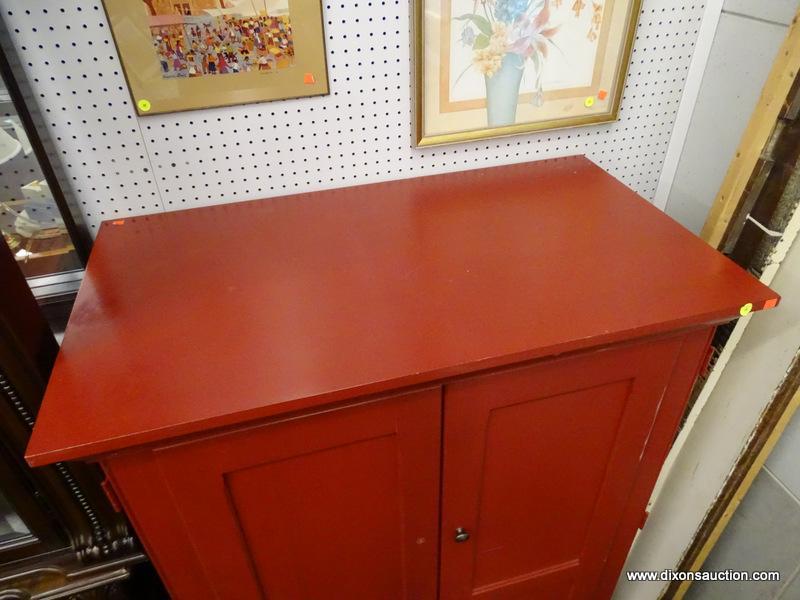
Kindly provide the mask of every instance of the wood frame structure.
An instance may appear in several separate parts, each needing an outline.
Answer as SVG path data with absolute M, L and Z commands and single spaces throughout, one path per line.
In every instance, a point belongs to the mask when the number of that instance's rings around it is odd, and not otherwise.
M 770 72 L 750 121 L 745 131 L 701 232 L 701 237 L 714 247 L 722 247 L 740 206 L 744 192 L 762 153 L 775 127 L 776 121 L 784 108 L 786 100 L 795 81 L 800 65 L 800 12 L 795 16 Z
M 696 548 L 690 560 L 688 552 L 678 570 L 696 571 L 700 569 L 718 541 L 729 522 L 792 418 L 800 403 L 800 360 L 796 356 L 792 368 L 784 383 L 769 406 L 741 457 L 699 532 L 692 547 Z M 685 595 L 691 584 L 690 580 L 670 585 L 665 592 L 663 597 L 681 600 Z

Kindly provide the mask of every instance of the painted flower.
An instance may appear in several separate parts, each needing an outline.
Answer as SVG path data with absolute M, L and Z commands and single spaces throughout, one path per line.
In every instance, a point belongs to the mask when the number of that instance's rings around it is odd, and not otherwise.
M 547 57 L 548 51 L 548 40 L 553 37 L 558 30 L 558 27 L 549 27 L 550 10 L 546 2 L 541 11 L 532 18 L 524 16 L 515 22 L 509 36 L 512 41 L 508 44 L 508 51 L 518 54 L 525 58 L 531 57 L 536 52 L 543 57 Z
M 492 77 L 500 68 L 502 63 L 502 54 L 489 47 L 486 48 L 475 50 L 473 57 L 473 64 L 480 73 L 488 77 Z
M 492 33 L 487 47 L 475 50 L 473 56 L 473 63 L 480 73 L 488 77 L 492 77 L 500 68 L 502 64 L 502 60 L 508 49 L 508 28 L 506 24 L 499 22 L 495 22 L 492 26 Z
M 518 19 L 525 12 L 529 5 L 529 0 L 496 0 L 494 7 L 494 15 L 497 20 L 504 23 L 512 23 Z
M 466 46 L 472 47 L 474 43 L 476 38 L 476 34 L 474 30 L 468 25 L 462 29 L 461 33 L 460 42 Z
M 490 39 L 489 45 L 494 47 L 499 50 L 504 52 L 507 50 L 509 35 L 509 29 L 507 25 L 501 22 L 496 22 L 492 24 L 492 35 Z

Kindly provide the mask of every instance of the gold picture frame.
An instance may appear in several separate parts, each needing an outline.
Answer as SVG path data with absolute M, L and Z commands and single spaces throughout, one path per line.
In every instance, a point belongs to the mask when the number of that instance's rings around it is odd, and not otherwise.
M 424 147 L 613 121 L 617 119 L 642 0 L 414 0 L 415 144 Z
M 329 90 L 321 0 L 103 0 L 105 9 L 136 111 L 139 116 L 328 94 Z

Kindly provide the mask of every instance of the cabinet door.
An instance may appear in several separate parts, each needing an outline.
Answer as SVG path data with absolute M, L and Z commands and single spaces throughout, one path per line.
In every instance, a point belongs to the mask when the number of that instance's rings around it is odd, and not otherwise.
M 441 596 L 442 600 L 486 599 L 552 600 L 592 597 L 636 477 L 639 462 L 683 340 L 674 338 L 641 345 L 597 351 L 453 383 L 445 387 Z M 456 540 L 456 528 L 463 528 L 470 538 Z
M 441 391 L 435 388 L 260 426 L 160 449 L 152 453 L 153 468 L 145 469 L 133 459 L 108 462 L 115 484 L 174 597 L 193 599 L 204 589 L 203 597 L 282 600 L 364 598 L 424 600 L 436 598 L 438 540 Z M 173 519 L 164 519 L 165 501 L 157 508 L 149 505 L 142 477 L 159 471 L 175 511 Z M 173 540 L 183 537 L 190 543 L 182 551 L 194 554 L 190 558 L 175 556 Z M 164 532 L 165 521 L 182 522 L 182 531 Z M 158 489 L 149 481 L 150 495 L 157 495 Z

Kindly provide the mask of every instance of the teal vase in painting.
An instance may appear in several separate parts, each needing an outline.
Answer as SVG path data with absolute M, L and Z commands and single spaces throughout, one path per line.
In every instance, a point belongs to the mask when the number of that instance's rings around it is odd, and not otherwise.
M 485 75 L 487 113 L 488 127 L 492 128 L 505 126 L 514 124 L 516 120 L 516 113 L 519 96 L 519 91 L 524 68 L 524 60 L 519 54 L 508 53 L 502 58 L 501 68 L 490 77 Z

